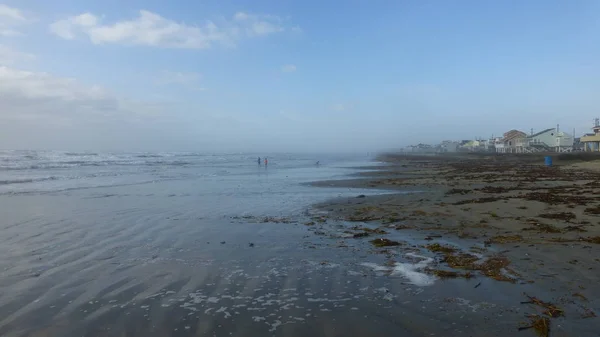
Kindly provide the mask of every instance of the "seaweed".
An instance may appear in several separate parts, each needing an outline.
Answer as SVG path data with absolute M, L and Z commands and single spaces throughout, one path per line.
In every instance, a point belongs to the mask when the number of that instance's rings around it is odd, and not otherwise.
M 384 238 L 379 238 L 370 241 L 374 246 L 379 247 L 398 246 L 400 245 L 400 243 L 396 241 L 391 240 Z
M 570 203 L 573 204 L 584 205 L 593 200 L 588 197 L 568 195 L 561 195 L 556 193 L 546 192 L 531 192 L 524 195 L 519 196 L 522 198 L 528 200 L 538 201 L 553 205 Z
M 449 265 L 450 267 L 460 269 L 470 269 L 475 270 L 475 263 L 480 259 L 476 256 L 471 254 L 462 253 L 458 254 L 447 254 L 442 261 Z
M 574 242 L 578 240 L 569 239 L 561 237 L 556 237 L 558 238 L 551 238 L 547 240 L 551 242 L 563 243 Z
M 352 230 L 361 231 L 374 234 L 389 234 L 386 231 L 379 228 L 373 229 L 366 227 L 356 226 L 349 228 Z
M 568 222 L 576 218 L 575 214 L 571 212 L 559 212 L 557 213 L 547 213 L 539 214 L 538 216 L 542 218 L 551 219 L 564 220 Z
M 463 239 L 469 238 L 473 239 L 477 239 L 478 238 L 475 234 L 464 231 L 460 231 L 457 233 L 457 237 Z
M 523 241 L 523 237 L 520 235 L 499 235 L 488 239 L 488 240 L 484 241 L 485 244 L 490 244 L 494 243 L 499 244 L 512 243 L 519 242 Z
M 401 225 L 392 225 L 387 227 L 393 229 L 397 230 L 410 229 L 414 228 L 415 227 L 407 225 L 399 224 Z
M 447 246 L 443 246 L 437 243 L 436 243 L 425 246 L 427 249 L 433 252 L 452 253 L 456 251 L 456 249 L 452 247 Z
M 519 331 L 529 329 L 533 329 L 539 337 L 548 337 L 550 332 L 550 318 L 544 317 L 537 315 L 528 315 L 530 322 L 530 326 L 521 327 L 518 329 Z
M 530 326 L 522 327 L 518 330 L 523 330 L 533 328 L 538 336 L 544 337 L 548 337 L 550 332 L 550 318 L 555 318 L 559 317 L 564 316 L 564 310 L 549 302 L 543 301 L 533 296 L 530 296 L 524 293 L 528 300 L 520 303 L 525 304 L 532 304 L 543 308 L 542 315 L 532 314 L 527 316 L 530 320 Z
M 438 277 L 443 279 L 450 278 L 461 278 L 470 279 L 474 277 L 474 276 L 471 272 L 461 273 L 453 271 L 442 270 L 438 269 L 429 269 L 428 271 L 432 274 Z
M 365 222 L 381 220 L 384 217 L 380 216 L 364 215 L 362 216 L 358 215 L 354 215 L 352 216 L 346 217 L 345 220 L 352 222 Z
M 571 295 L 574 297 L 577 297 L 584 301 L 588 301 L 588 300 L 583 294 L 579 293 L 575 293 Z
M 540 233 L 560 233 L 561 231 L 560 229 L 552 225 L 540 223 L 534 221 L 530 221 L 531 227 L 527 227 L 522 229 L 524 231 L 536 231 Z
M 515 189 L 516 188 L 508 187 L 498 187 L 490 186 L 486 186 L 477 190 L 479 191 L 490 194 L 495 193 L 504 193 L 509 192 Z
M 479 271 L 484 275 L 499 281 L 511 282 L 515 282 L 514 278 L 507 276 L 503 270 L 507 270 L 507 266 L 511 263 L 506 257 L 497 256 L 488 258 L 482 262 L 478 263 L 480 259 L 475 255 L 463 253 L 458 254 L 446 253 L 444 258 L 442 261 L 452 268 L 475 271 Z
M 366 206 L 355 210 L 353 215 L 346 217 L 346 221 L 357 222 L 363 222 L 374 221 L 383 219 L 383 215 L 374 215 L 370 213 L 377 212 L 383 212 L 386 210 L 382 208 L 374 206 Z
M 460 189 L 455 188 L 448 190 L 446 193 L 446 195 L 454 195 L 456 194 L 465 195 L 472 192 L 472 190 L 464 189 Z
M 486 260 L 482 263 L 477 266 L 477 270 L 480 270 L 484 275 L 499 281 L 514 282 L 516 280 L 506 275 L 502 270 L 506 268 L 510 263 L 509 259 L 505 257 L 493 257 Z
M 431 273 L 441 278 L 455 278 L 459 277 L 460 274 L 458 272 L 441 270 L 431 270 Z
M 492 197 L 485 197 L 481 198 L 460 201 L 453 203 L 453 205 L 462 205 L 469 204 L 484 203 L 488 203 L 497 201 L 502 200 L 506 200 L 506 198 Z
M 405 220 L 406 220 L 406 218 L 392 217 L 386 217 L 388 218 L 384 218 L 381 222 L 383 224 L 387 224 L 399 222 Z
M 358 238 L 370 236 L 370 233 L 366 232 L 362 232 L 358 233 L 354 233 L 353 236 L 354 238 Z
M 590 243 L 599 244 L 600 244 L 600 236 L 594 236 L 596 237 L 591 237 L 585 238 L 582 240 Z
M 283 223 L 287 224 L 295 222 L 290 219 L 285 217 L 275 217 L 267 216 L 261 221 L 264 223 Z
M 524 293 L 524 295 L 530 300 L 528 301 L 520 302 L 523 304 L 533 304 L 541 307 L 545 309 L 542 313 L 546 315 L 553 318 L 564 316 L 564 310 L 549 302 L 546 302 L 539 299 L 533 296 L 530 296 Z
M 589 207 L 584 210 L 585 213 L 596 215 L 600 215 L 600 206 L 595 206 L 597 207 Z

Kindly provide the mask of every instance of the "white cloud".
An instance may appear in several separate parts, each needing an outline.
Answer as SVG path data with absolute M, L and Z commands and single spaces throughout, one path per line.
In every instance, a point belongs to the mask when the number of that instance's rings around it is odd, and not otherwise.
M 53 99 L 64 101 L 91 101 L 106 100 L 107 95 L 105 91 L 99 87 L 95 86 L 83 86 L 74 79 L 68 78 L 55 77 L 46 73 L 39 73 L 20 70 L 3 66 L 0 69 L 0 94 L 4 95 L 10 95 L 18 99 L 20 98 L 36 100 Z
M 171 111 L 172 104 L 163 102 L 134 100 L 116 95 L 109 90 L 97 85 L 88 85 L 73 78 L 59 77 L 47 73 L 27 71 L 5 66 L 0 66 L 0 120 L 30 120 L 38 127 L 43 126 L 45 122 L 52 123 L 59 120 L 69 125 L 103 123 L 112 121 L 116 123 L 136 121 L 143 119 L 149 120 L 160 115 L 166 116 L 165 112 Z
M 26 18 L 21 10 L 16 8 L 13 8 L 3 4 L 0 4 L 0 36 L 5 37 L 12 37 L 24 35 L 16 29 L 18 27 L 29 22 Z
M 286 29 L 282 26 L 283 20 L 277 16 L 269 15 L 255 15 L 242 12 L 239 12 L 234 15 L 234 19 L 245 32 L 249 36 L 264 36 L 276 33 L 282 32 Z
M 190 25 L 171 20 L 146 10 L 140 10 L 139 15 L 132 19 L 120 21 L 109 24 L 103 24 L 101 18 L 91 13 L 85 13 L 52 23 L 49 30 L 63 39 L 72 40 L 80 36 L 86 36 L 95 44 L 115 43 L 127 45 L 138 45 L 171 48 L 206 49 L 215 44 L 231 46 L 242 38 L 266 36 L 284 31 L 283 20 L 276 16 L 254 15 L 241 12 L 236 13 L 231 20 L 221 20 L 217 23 L 209 20 L 201 25 Z
M 95 16 L 89 13 L 85 13 L 75 17 L 73 21 L 74 23 L 83 27 L 93 27 L 97 25 L 98 25 L 98 18 Z
M 175 103 L 145 100 L 141 101 L 115 95 L 105 88 L 95 85 L 87 85 L 75 79 L 56 76 L 46 73 L 26 71 L 0 65 L 0 142 L 6 148 L 74 149 L 83 150 L 92 149 L 105 149 L 111 151 L 127 148 L 131 150 L 144 149 L 176 148 L 178 144 L 182 146 L 190 143 L 189 132 L 184 130 L 190 123 L 176 122 L 177 108 Z
M 24 61 L 30 61 L 35 59 L 35 55 L 28 53 L 23 52 L 13 49 L 10 47 L 0 44 L 0 65 L 12 65 Z
M 16 30 L 12 29 L 1 29 L 0 32 L 0 36 L 7 37 L 12 37 L 21 36 L 24 35 L 20 32 Z
M 297 68 L 295 65 L 291 64 L 286 64 L 288 65 L 284 65 L 281 67 L 281 71 L 287 73 L 294 72 L 298 69 Z
M 57 77 L 47 73 L 31 72 L 0 65 L 0 120 L 7 121 L 24 121 L 34 123 L 37 128 L 47 123 L 55 125 L 59 123 L 65 125 L 104 123 L 108 121 L 130 121 L 141 116 L 156 115 L 159 111 L 166 111 L 150 102 L 137 102 L 118 97 L 98 85 L 86 85 L 72 78 Z
M 64 39 L 71 40 L 76 38 L 75 27 L 81 27 L 82 29 L 95 27 L 98 23 L 98 18 L 90 13 L 85 13 L 80 15 L 72 17 L 68 19 L 58 21 L 50 25 L 51 32 Z
M 62 20 L 54 23 L 50 25 L 50 31 L 56 35 L 64 39 L 69 40 L 75 39 L 75 34 L 72 21 L 68 20 Z
M 3 20 L 10 19 L 8 20 L 21 21 L 26 21 L 25 18 L 20 10 L 16 8 L 13 8 L 3 4 L 0 4 L 0 18 Z

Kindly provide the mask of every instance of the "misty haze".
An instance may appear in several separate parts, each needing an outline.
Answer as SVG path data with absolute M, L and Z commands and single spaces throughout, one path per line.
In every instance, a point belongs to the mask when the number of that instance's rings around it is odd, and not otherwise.
M 142 1 L 0 0 L 0 255 L 0 335 L 9 337 L 284 336 L 483 336 L 599 336 L 600 200 L 600 58 L 598 1 L 340 1 Z

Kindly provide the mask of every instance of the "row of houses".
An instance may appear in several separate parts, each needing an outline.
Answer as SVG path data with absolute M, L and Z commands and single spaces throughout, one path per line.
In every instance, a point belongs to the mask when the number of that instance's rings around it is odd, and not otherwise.
M 500 139 L 496 140 L 495 147 L 495 151 L 501 153 L 520 153 L 543 152 L 570 152 L 575 151 L 596 152 L 600 152 L 600 118 L 595 118 L 592 133 L 585 133 L 582 137 L 578 138 L 564 132 L 559 131 L 559 125 L 555 128 L 550 128 L 528 136 L 524 132 L 513 130 L 508 132 Z
M 536 133 L 527 134 L 518 130 L 511 130 L 505 133 L 502 138 L 496 139 L 494 146 L 497 153 L 523 153 L 546 152 L 570 152 L 574 150 L 575 138 L 570 134 L 560 131 L 558 126 L 555 128 L 549 128 Z
M 502 137 L 492 137 L 489 139 L 482 139 L 455 141 L 444 141 L 437 145 L 419 144 L 414 146 L 410 146 L 404 149 L 405 152 L 434 153 L 459 152 L 481 152 L 514 153 L 557 152 L 588 151 L 600 151 L 600 119 L 596 119 L 595 125 L 593 129 L 594 133 L 588 134 L 580 138 L 575 138 L 573 134 L 566 133 L 560 130 L 558 125 L 554 128 L 550 128 L 534 133 L 533 128 L 529 134 L 519 130 L 511 130 L 504 133 Z

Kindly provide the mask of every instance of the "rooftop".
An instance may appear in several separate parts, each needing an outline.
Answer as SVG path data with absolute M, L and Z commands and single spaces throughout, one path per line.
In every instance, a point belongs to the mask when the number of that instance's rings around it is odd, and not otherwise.
M 555 130 L 555 128 L 549 128 L 529 136 L 528 137 L 528 138 L 532 138 L 540 135 L 549 131 Z
M 515 138 L 522 137 L 526 137 L 526 135 L 524 132 L 516 130 L 511 130 L 505 133 L 504 134 L 503 141 L 507 141 L 512 139 Z

